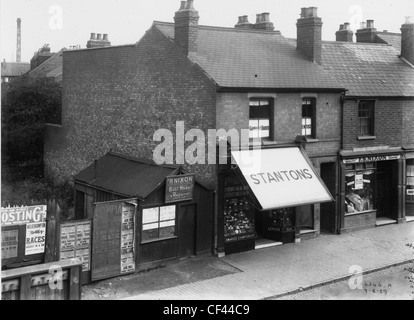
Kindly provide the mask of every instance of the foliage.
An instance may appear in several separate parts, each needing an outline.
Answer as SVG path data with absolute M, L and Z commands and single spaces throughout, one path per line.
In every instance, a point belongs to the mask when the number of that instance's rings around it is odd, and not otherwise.
M 43 132 L 45 123 L 60 123 L 61 106 L 62 98 L 62 88 L 60 83 L 48 78 L 39 78 L 35 79 L 26 76 L 15 80 L 8 84 L 2 93 L 2 163 L 15 166 L 19 164 L 24 164 L 28 162 L 41 162 L 43 157 Z

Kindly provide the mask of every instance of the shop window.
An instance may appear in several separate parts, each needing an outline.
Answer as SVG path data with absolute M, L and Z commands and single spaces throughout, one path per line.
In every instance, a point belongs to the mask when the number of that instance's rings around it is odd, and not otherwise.
M 141 242 L 145 242 L 157 240 L 166 238 L 170 238 L 176 236 L 176 205 L 170 206 L 164 206 L 151 208 L 147 208 L 143 209 L 142 214 L 142 225 Z
M 316 138 L 316 100 L 313 98 L 304 98 L 306 99 L 302 99 L 302 128 L 301 135 L 304 136 L 312 138 Z
M 406 172 L 407 172 L 406 191 L 407 195 L 406 196 L 406 200 L 411 201 L 409 202 L 414 202 L 414 159 L 412 160 L 407 160 L 407 168 Z
M 362 100 L 364 101 L 359 101 L 358 107 L 359 135 L 360 136 L 374 136 L 374 111 L 375 101 L 369 100 Z
M 228 242 L 237 241 L 256 237 L 255 231 L 254 220 L 251 211 L 251 205 L 249 204 L 247 196 L 236 196 L 225 199 L 224 217 L 225 221 L 224 223 L 225 231 L 224 229 L 225 241 Z
M 374 194 L 376 178 L 375 171 L 376 173 L 375 163 L 362 164 L 348 165 L 345 174 L 346 191 L 345 202 L 345 214 L 354 214 L 362 212 L 375 210 L 375 199 Z
M 272 113 L 272 99 L 251 99 L 249 103 L 249 137 L 252 139 L 271 139 Z

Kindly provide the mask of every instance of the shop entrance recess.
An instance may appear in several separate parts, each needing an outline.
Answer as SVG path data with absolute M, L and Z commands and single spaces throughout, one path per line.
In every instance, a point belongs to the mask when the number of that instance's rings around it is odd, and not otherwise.
M 376 195 L 377 221 L 377 225 L 396 222 L 398 213 L 398 165 L 397 161 L 381 161 L 377 163 L 377 172 Z

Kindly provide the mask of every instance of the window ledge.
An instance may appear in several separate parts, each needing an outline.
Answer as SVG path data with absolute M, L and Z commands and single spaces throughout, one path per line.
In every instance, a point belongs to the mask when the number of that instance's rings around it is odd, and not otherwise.
M 356 139 L 361 140 L 375 140 L 376 138 L 376 136 L 358 136 L 358 138 Z
M 314 143 L 319 142 L 319 139 L 305 136 L 300 135 L 296 137 L 294 141 L 296 142 L 303 143 Z
M 141 243 L 142 245 L 146 244 L 155 243 L 153 242 L 158 242 L 162 241 L 169 240 L 177 239 L 179 237 L 175 236 L 170 236 L 172 237 L 159 238 L 151 240 L 141 241 Z

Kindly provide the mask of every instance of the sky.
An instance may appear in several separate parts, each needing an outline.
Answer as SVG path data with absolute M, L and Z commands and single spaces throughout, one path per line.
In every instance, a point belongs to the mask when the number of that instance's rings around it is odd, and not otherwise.
M 107 34 L 112 45 L 132 44 L 138 41 L 151 26 L 153 21 L 173 22 L 174 13 L 180 8 L 180 0 L 0 0 L 0 53 L 1 61 L 16 61 L 17 17 L 22 19 L 22 61 L 29 62 L 34 53 L 45 44 L 49 44 L 52 52 L 56 52 L 65 47 L 80 45 L 84 49 L 91 33 Z M 234 27 L 238 20 L 238 16 L 248 15 L 250 22 L 255 23 L 257 13 L 270 12 L 270 20 L 285 37 L 296 38 L 296 21 L 299 17 L 302 7 L 318 7 L 318 14 L 323 20 L 322 40 L 335 40 L 335 33 L 344 22 L 350 22 L 355 32 L 361 21 L 374 20 L 375 26 L 379 31 L 399 32 L 406 16 L 414 16 L 414 0 L 344 0 L 340 1 L 322 0 L 195 0 L 194 5 L 200 16 L 199 24 L 204 25 L 226 27 Z

